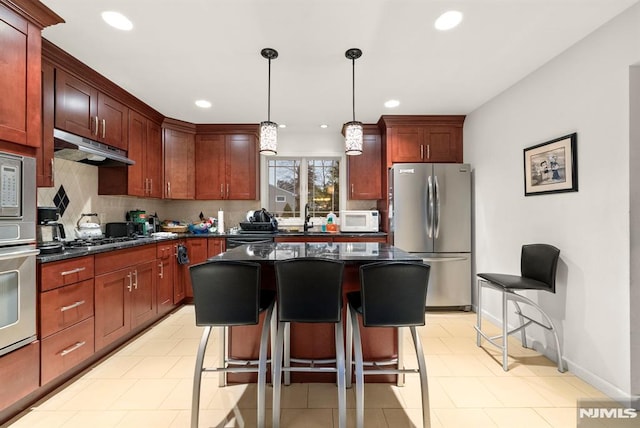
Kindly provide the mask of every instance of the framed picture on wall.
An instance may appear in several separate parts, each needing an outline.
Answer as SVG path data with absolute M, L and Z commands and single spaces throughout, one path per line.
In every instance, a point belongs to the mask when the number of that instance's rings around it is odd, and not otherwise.
M 533 146 L 524 149 L 524 174 L 525 196 L 554 193 L 578 191 L 577 158 L 577 133 L 573 133 Z

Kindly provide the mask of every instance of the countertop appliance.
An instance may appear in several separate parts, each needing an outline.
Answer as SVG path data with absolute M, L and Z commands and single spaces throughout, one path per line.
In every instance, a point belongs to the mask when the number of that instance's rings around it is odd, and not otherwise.
M 56 207 L 37 207 L 36 239 L 38 248 L 42 254 L 50 254 L 64 251 L 63 241 L 66 237 L 64 225 L 58 222 L 59 214 L 59 209 Z
M 344 210 L 340 212 L 340 230 L 344 232 L 378 232 L 380 219 L 378 210 Z
M 108 238 L 116 238 L 134 236 L 136 232 L 134 223 L 129 221 L 130 222 L 114 222 L 106 223 L 105 228 L 105 236 Z
M 471 274 L 471 169 L 469 164 L 446 164 L 408 163 L 393 165 L 389 172 L 389 231 L 393 245 L 420 257 L 431 266 L 431 270 L 426 305 L 428 307 L 455 307 L 469 310 L 471 303 L 472 280 Z
M 19 156 L 0 152 L 0 356 L 31 343 L 36 339 L 36 256 L 40 253 L 36 246 L 36 165 L 35 158 Z

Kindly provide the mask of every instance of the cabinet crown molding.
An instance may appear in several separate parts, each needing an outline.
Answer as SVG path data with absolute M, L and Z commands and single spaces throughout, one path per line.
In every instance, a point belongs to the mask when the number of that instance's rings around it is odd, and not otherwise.
M 63 18 L 58 15 L 38 0 L 0 0 L 0 4 L 5 5 L 31 22 L 37 25 L 42 29 L 46 27 L 65 22 Z
M 378 125 L 381 129 L 389 128 L 395 126 L 407 126 L 442 125 L 446 125 L 450 126 L 454 125 L 462 127 L 466 116 L 464 115 L 384 115 L 379 118 Z

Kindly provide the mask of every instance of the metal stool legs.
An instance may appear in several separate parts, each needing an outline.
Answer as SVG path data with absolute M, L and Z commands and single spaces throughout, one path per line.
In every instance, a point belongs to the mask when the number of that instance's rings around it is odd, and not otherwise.
M 564 366 L 561 353 L 560 343 L 555 325 L 549 316 L 544 312 L 540 306 L 528 298 L 509 290 L 504 290 L 500 288 L 492 286 L 490 282 L 479 278 L 478 283 L 478 294 L 477 299 L 478 303 L 476 331 L 476 338 L 477 346 L 481 346 L 483 338 L 502 351 L 502 365 L 504 371 L 508 371 L 508 336 L 520 331 L 521 335 L 522 347 L 528 348 L 525 328 L 532 324 L 535 324 L 545 329 L 553 334 L 556 347 L 558 372 L 566 372 Z M 485 287 L 496 289 L 502 293 L 502 333 L 499 335 L 489 336 L 482 331 L 482 289 Z M 522 313 L 519 303 L 523 303 L 531 306 L 537 310 L 547 323 L 546 325 Z M 508 319 L 508 303 L 510 300 L 514 303 L 519 320 L 519 326 L 509 330 Z M 497 342 L 496 339 L 502 339 L 502 343 Z
M 374 365 L 375 368 L 371 370 L 364 370 L 364 366 L 362 350 L 362 345 L 357 311 L 351 306 L 349 306 L 349 317 L 352 325 L 353 349 L 355 356 L 356 407 L 356 424 L 357 428 L 363 428 L 364 424 L 364 374 L 398 374 L 402 376 L 405 373 L 419 373 L 420 377 L 422 402 L 423 426 L 426 428 L 430 427 L 430 411 L 428 387 L 426 363 L 423 350 L 420 339 L 415 326 L 409 326 L 413 341 L 416 353 L 418 365 L 418 369 L 406 369 L 401 366 L 399 361 L 397 369 L 386 369 L 382 367 Z M 352 346 L 348 341 L 348 346 Z M 347 364 L 351 363 L 348 359 Z
M 210 368 L 204 367 L 204 359 L 207 345 L 210 335 L 212 327 L 208 326 L 204 329 L 197 353 L 193 386 L 191 424 L 191 428 L 198 428 L 199 418 L 200 396 L 202 372 L 218 372 L 221 379 L 221 386 L 227 383 L 223 380 L 227 372 L 258 372 L 257 389 L 257 427 L 264 428 L 266 424 L 265 414 L 266 412 L 266 378 L 268 358 L 267 358 L 269 331 L 272 326 L 272 315 L 274 308 L 273 303 L 265 312 L 265 317 L 261 332 L 259 356 L 257 363 L 257 368 L 253 367 L 227 367 L 225 336 L 224 328 L 222 328 L 221 343 L 221 349 L 225 352 L 220 361 L 220 367 L 214 368 Z M 245 361 L 246 365 L 255 364 L 255 361 Z
M 286 322 L 279 322 L 277 332 L 275 351 L 273 358 L 274 373 L 273 380 L 273 419 L 272 428 L 278 428 L 280 421 L 280 403 L 282 382 L 282 378 L 285 377 L 285 382 L 289 379 L 287 375 L 294 371 L 303 372 L 323 371 L 336 372 L 337 376 L 339 420 L 339 428 L 346 428 L 346 390 L 345 367 L 345 355 L 343 325 L 342 320 L 335 324 L 334 330 L 336 351 L 335 367 L 292 367 L 288 365 L 283 366 L 283 353 L 286 345 L 285 336 L 289 334 L 290 323 Z M 299 360 L 289 358 L 285 363 L 288 364 Z M 317 360 L 313 363 L 321 363 L 326 362 L 326 360 Z

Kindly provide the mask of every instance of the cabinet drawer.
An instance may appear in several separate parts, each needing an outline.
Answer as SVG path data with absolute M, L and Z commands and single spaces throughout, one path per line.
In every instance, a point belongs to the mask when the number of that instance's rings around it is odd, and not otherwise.
M 94 318 L 91 317 L 73 326 L 63 330 L 43 340 L 41 347 L 41 384 L 44 385 L 68 370 L 76 366 L 89 357 L 94 353 Z
M 158 259 L 167 259 L 171 257 L 175 257 L 177 241 L 173 241 L 175 242 L 161 244 L 157 244 L 157 253 L 156 255 Z
M 83 281 L 79 283 L 55 289 L 41 294 L 40 299 L 40 332 L 42 339 L 61 330 L 88 318 L 93 316 L 94 312 L 94 282 L 92 279 Z
M 141 263 L 151 261 L 156 259 L 156 244 L 151 244 L 99 254 L 95 255 L 95 274 L 96 276 L 111 272 Z
M 93 256 L 86 256 L 62 261 L 43 264 L 40 265 L 40 291 L 45 291 L 54 289 L 66 285 L 93 278 L 94 276 L 94 260 Z

